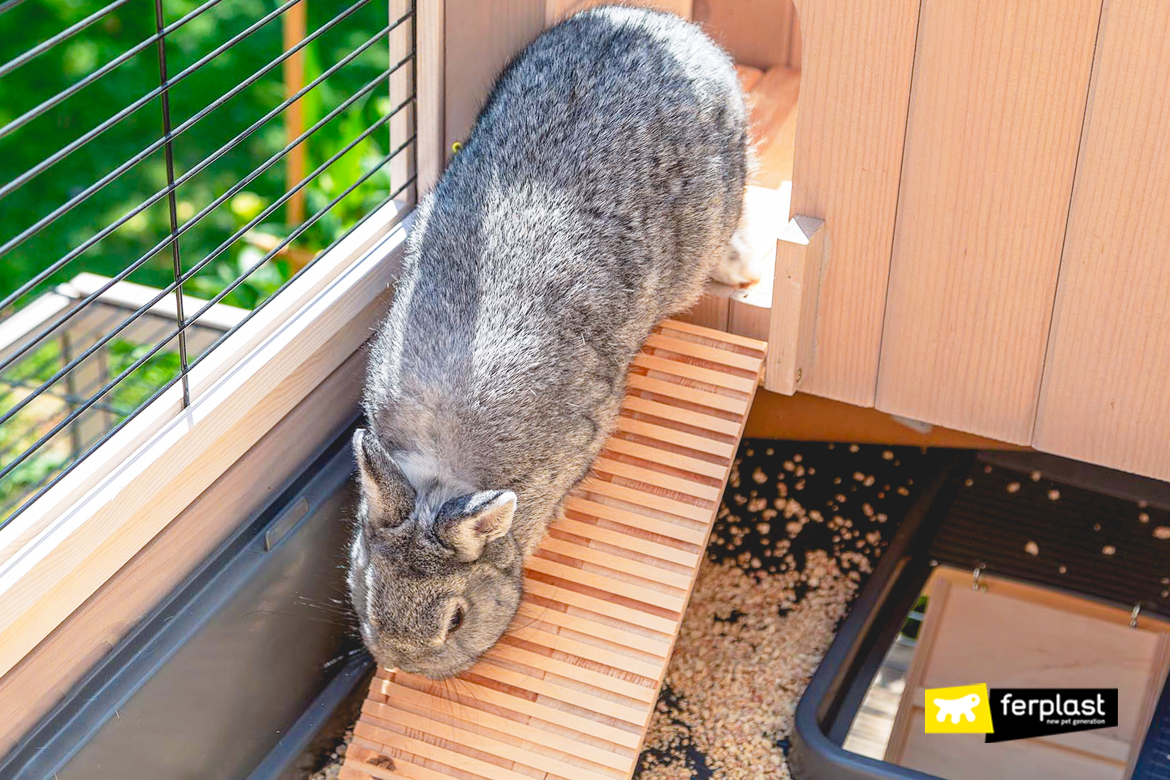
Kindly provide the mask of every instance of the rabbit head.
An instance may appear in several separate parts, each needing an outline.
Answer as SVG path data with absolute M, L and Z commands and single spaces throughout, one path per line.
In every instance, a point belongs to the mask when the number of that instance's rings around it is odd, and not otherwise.
M 515 614 L 521 597 L 523 556 L 510 531 L 518 497 L 511 490 L 478 490 L 450 497 L 437 484 L 413 485 L 373 431 L 357 430 L 353 442 L 361 483 L 360 523 L 350 550 L 349 587 L 363 640 L 379 664 L 441 680 L 468 668 L 504 634 Z

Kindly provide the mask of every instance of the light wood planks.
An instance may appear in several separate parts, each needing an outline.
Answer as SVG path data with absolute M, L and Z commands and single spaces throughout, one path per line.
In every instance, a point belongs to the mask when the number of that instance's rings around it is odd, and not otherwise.
M 1102 24 L 1063 257 L 1035 431 L 1034 446 L 1045 451 L 1163 479 L 1170 479 L 1170 406 L 1166 403 L 1170 374 L 1170 265 L 1167 261 L 1170 233 L 1166 204 L 1170 202 L 1170 104 L 1166 99 L 1166 86 L 1170 81 L 1170 1 L 1111 3 Z
M 516 625 L 477 665 L 453 682 L 441 683 L 381 668 L 372 684 L 341 773 L 343 780 L 456 777 L 507 780 L 542 778 L 573 780 L 621 780 L 632 775 L 698 569 L 764 359 L 763 343 L 678 322 L 667 322 L 653 334 L 633 366 L 621 421 L 588 480 L 578 487 L 527 568 L 525 594 Z
M 796 130 L 791 214 L 823 219 L 832 237 L 831 258 L 823 279 L 816 334 L 817 350 L 815 366 L 804 380 L 802 390 L 863 406 L 873 406 L 895 214 L 920 0 L 801 0 L 797 3 L 801 34 L 801 103 Z
M 1030 442 L 1034 416 L 1102 0 L 1015 0 L 993 3 L 923 0 L 878 382 L 877 405 L 880 410 L 1020 444 Z M 834 233 L 834 257 L 840 249 L 838 233 Z M 826 300 L 823 311 L 837 305 Z

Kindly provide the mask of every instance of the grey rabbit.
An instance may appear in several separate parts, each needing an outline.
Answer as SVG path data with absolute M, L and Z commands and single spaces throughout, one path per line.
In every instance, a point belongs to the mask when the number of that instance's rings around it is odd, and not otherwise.
M 350 550 L 349 587 L 364 642 L 379 663 L 441 680 L 467 669 L 505 634 L 522 598 L 522 568 L 574 486 L 584 478 L 615 424 L 630 363 L 656 323 L 693 305 L 718 263 L 735 262 L 728 249 L 741 216 L 749 154 L 746 107 L 731 60 L 699 28 L 675 16 L 612 5 L 579 13 L 542 34 L 501 74 L 463 147 L 419 206 L 392 308 L 371 349 L 364 403 L 369 429 L 356 431 L 353 443 L 360 474 L 359 527 Z

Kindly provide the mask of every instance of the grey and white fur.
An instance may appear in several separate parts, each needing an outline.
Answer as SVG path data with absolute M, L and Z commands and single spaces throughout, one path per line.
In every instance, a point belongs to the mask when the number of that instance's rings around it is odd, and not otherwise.
M 540 541 L 571 489 L 585 476 L 615 424 L 630 363 L 656 323 L 693 305 L 717 264 L 729 261 L 729 243 L 741 217 L 748 153 L 747 114 L 732 62 L 700 29 L 672 15 L 607 6 L 576 15 L 539 36 L 501 75 L 467 140 L 418 210 L 392 309 L 372 348 L 364 401 L 369 428 L 353 438 L 363 488 L 358 530 L 351 549 L 349 584 L 364 641 L 380 664 L 442 679 L 468 668 L 505 633 L 520 603 L 523 561 Z

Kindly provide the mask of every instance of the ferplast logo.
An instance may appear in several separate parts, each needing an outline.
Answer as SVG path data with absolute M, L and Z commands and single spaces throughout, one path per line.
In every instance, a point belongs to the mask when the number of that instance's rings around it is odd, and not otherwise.
M 926 690 L 926 712 L 925 733 L 976 734 L 988 734 L 993 732 L 993 722 L 989 704 L 989 693 L 986 684 L 972 685 L 930 689 Z
M 983 733 L 987 743 L 1114 727 L 1118 725 L 1118 689 L 990 689 L 984 684 L 926 690 L 926 733 Z

